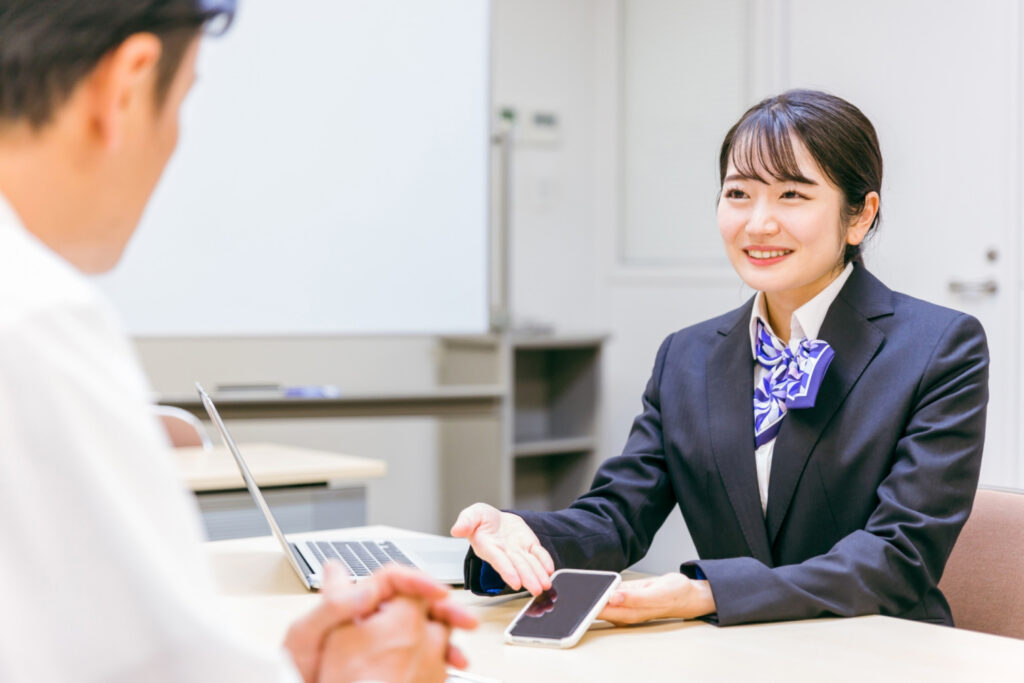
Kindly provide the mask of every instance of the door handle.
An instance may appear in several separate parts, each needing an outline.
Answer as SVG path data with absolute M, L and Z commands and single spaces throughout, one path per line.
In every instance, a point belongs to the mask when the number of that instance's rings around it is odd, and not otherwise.
M 953 280 L 948 283 L 949 292 L 956 294 L 969 295 L 991 295 L 998 292 L 998 282 L 992 279 L 972 281 L 961 281 Z

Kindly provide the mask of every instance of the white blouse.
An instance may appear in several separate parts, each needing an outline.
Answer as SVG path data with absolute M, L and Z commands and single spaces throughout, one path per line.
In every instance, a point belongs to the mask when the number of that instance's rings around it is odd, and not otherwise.
M 848 264 L 839 276 L 813 298 L 795 311 L 791 319 L 789 347 L 795 350 L 803 339 L 816 339 L 822 324 L 831 305 L 854 269 L 853 264 Z M 766 514 L 771 464 L 775 442 L 774 438 L 755 449 L 755 459 L 762 511 Z M 756 360 L 757 321 L 761 320 L 767 329 L 774 335 L 768 320 L 763 292 L 757 292 L 751 313 L 750 324 L 751 347 L 754 360 L 754 385 L 757 386 L 767 372 Z M 753 413 L 753 396 L 751 396 L 751 410 Z

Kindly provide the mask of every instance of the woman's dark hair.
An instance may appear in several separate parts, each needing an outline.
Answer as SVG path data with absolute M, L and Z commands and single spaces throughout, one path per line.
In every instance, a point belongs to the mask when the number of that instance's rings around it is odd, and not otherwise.
M 720 153 L 720 182 L 724 182 L 730 159 L 740 174 L 763 181 L 760 172 L 766 172 L 778 181 L 806 181 L 799 169 L 791 142 L 791 134 L 800 140 L 827 177 L 844 195 L 843 213 L 848 222 L 864 210 L 866 195 L 872 191 L 880 194 L 883 164 L 876 132 L 871 123 L 857 107 L 836 96 L 813 90 L 791 90 L 777 96 L 765 99 L 747 111 L 725 136 Z M 844 265 L 860 257 L 860 245 L 845 245 Z M 872 234 L 880 220 L 880 209 L 868 230 L 868 234 Z
M 158 105 L 162 103 L 186 50 L 203 26 L 213 21 L 222 32 L 232 20 L 234 1 L 214 2 L 210 0 L 0 0 L 0 122 L 26 120 L 37 129 L 49 122 L 55 110 L 64 103 L 80 80 L 93 70 L 102 58 L 134 33 L 149 32 L 160 38 L 163 47 L 158 68 L 155 94 Z

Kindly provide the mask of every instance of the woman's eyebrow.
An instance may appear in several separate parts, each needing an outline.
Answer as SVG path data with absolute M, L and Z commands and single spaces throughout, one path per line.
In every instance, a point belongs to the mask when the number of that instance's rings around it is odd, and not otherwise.
M 755 181 L 767 184 L 765 180 L 759 176 L 738 173 L 734 173 L 726 176 L 723 180 L 727 181 Z
M 768 181 L 761 177 L 756 175 L 751 175 L 739 173 L 733 173 L 724 178 L 725 181 L 755 181 L 764 184 L 768 184 Z M 820 185 L 817 181 L 807 177 L 800 175 L 798 176 L 789 176 L 781 178 L 775 178 L 775 182 L 791 182 L 799 184 L 814 186 Z

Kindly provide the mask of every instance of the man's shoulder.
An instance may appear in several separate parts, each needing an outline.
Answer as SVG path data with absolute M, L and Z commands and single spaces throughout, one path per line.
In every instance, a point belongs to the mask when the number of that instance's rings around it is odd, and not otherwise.
M 0 360 L 8 372 L 22 373 L 45 366 L 48 372 L 111 377 L 128 373 L 133 353 L 115 313 L 92 282 L 26 232 L 0 225 L 0 345 L 3 349 Z
M 9 226 L 0 226 L 0 328 L 18 327 L 26 322 L 73 311 L 80 315 L 95 311 L 98 316 L 102 307 L 94 285 L 70 265 L 25 231 Z

